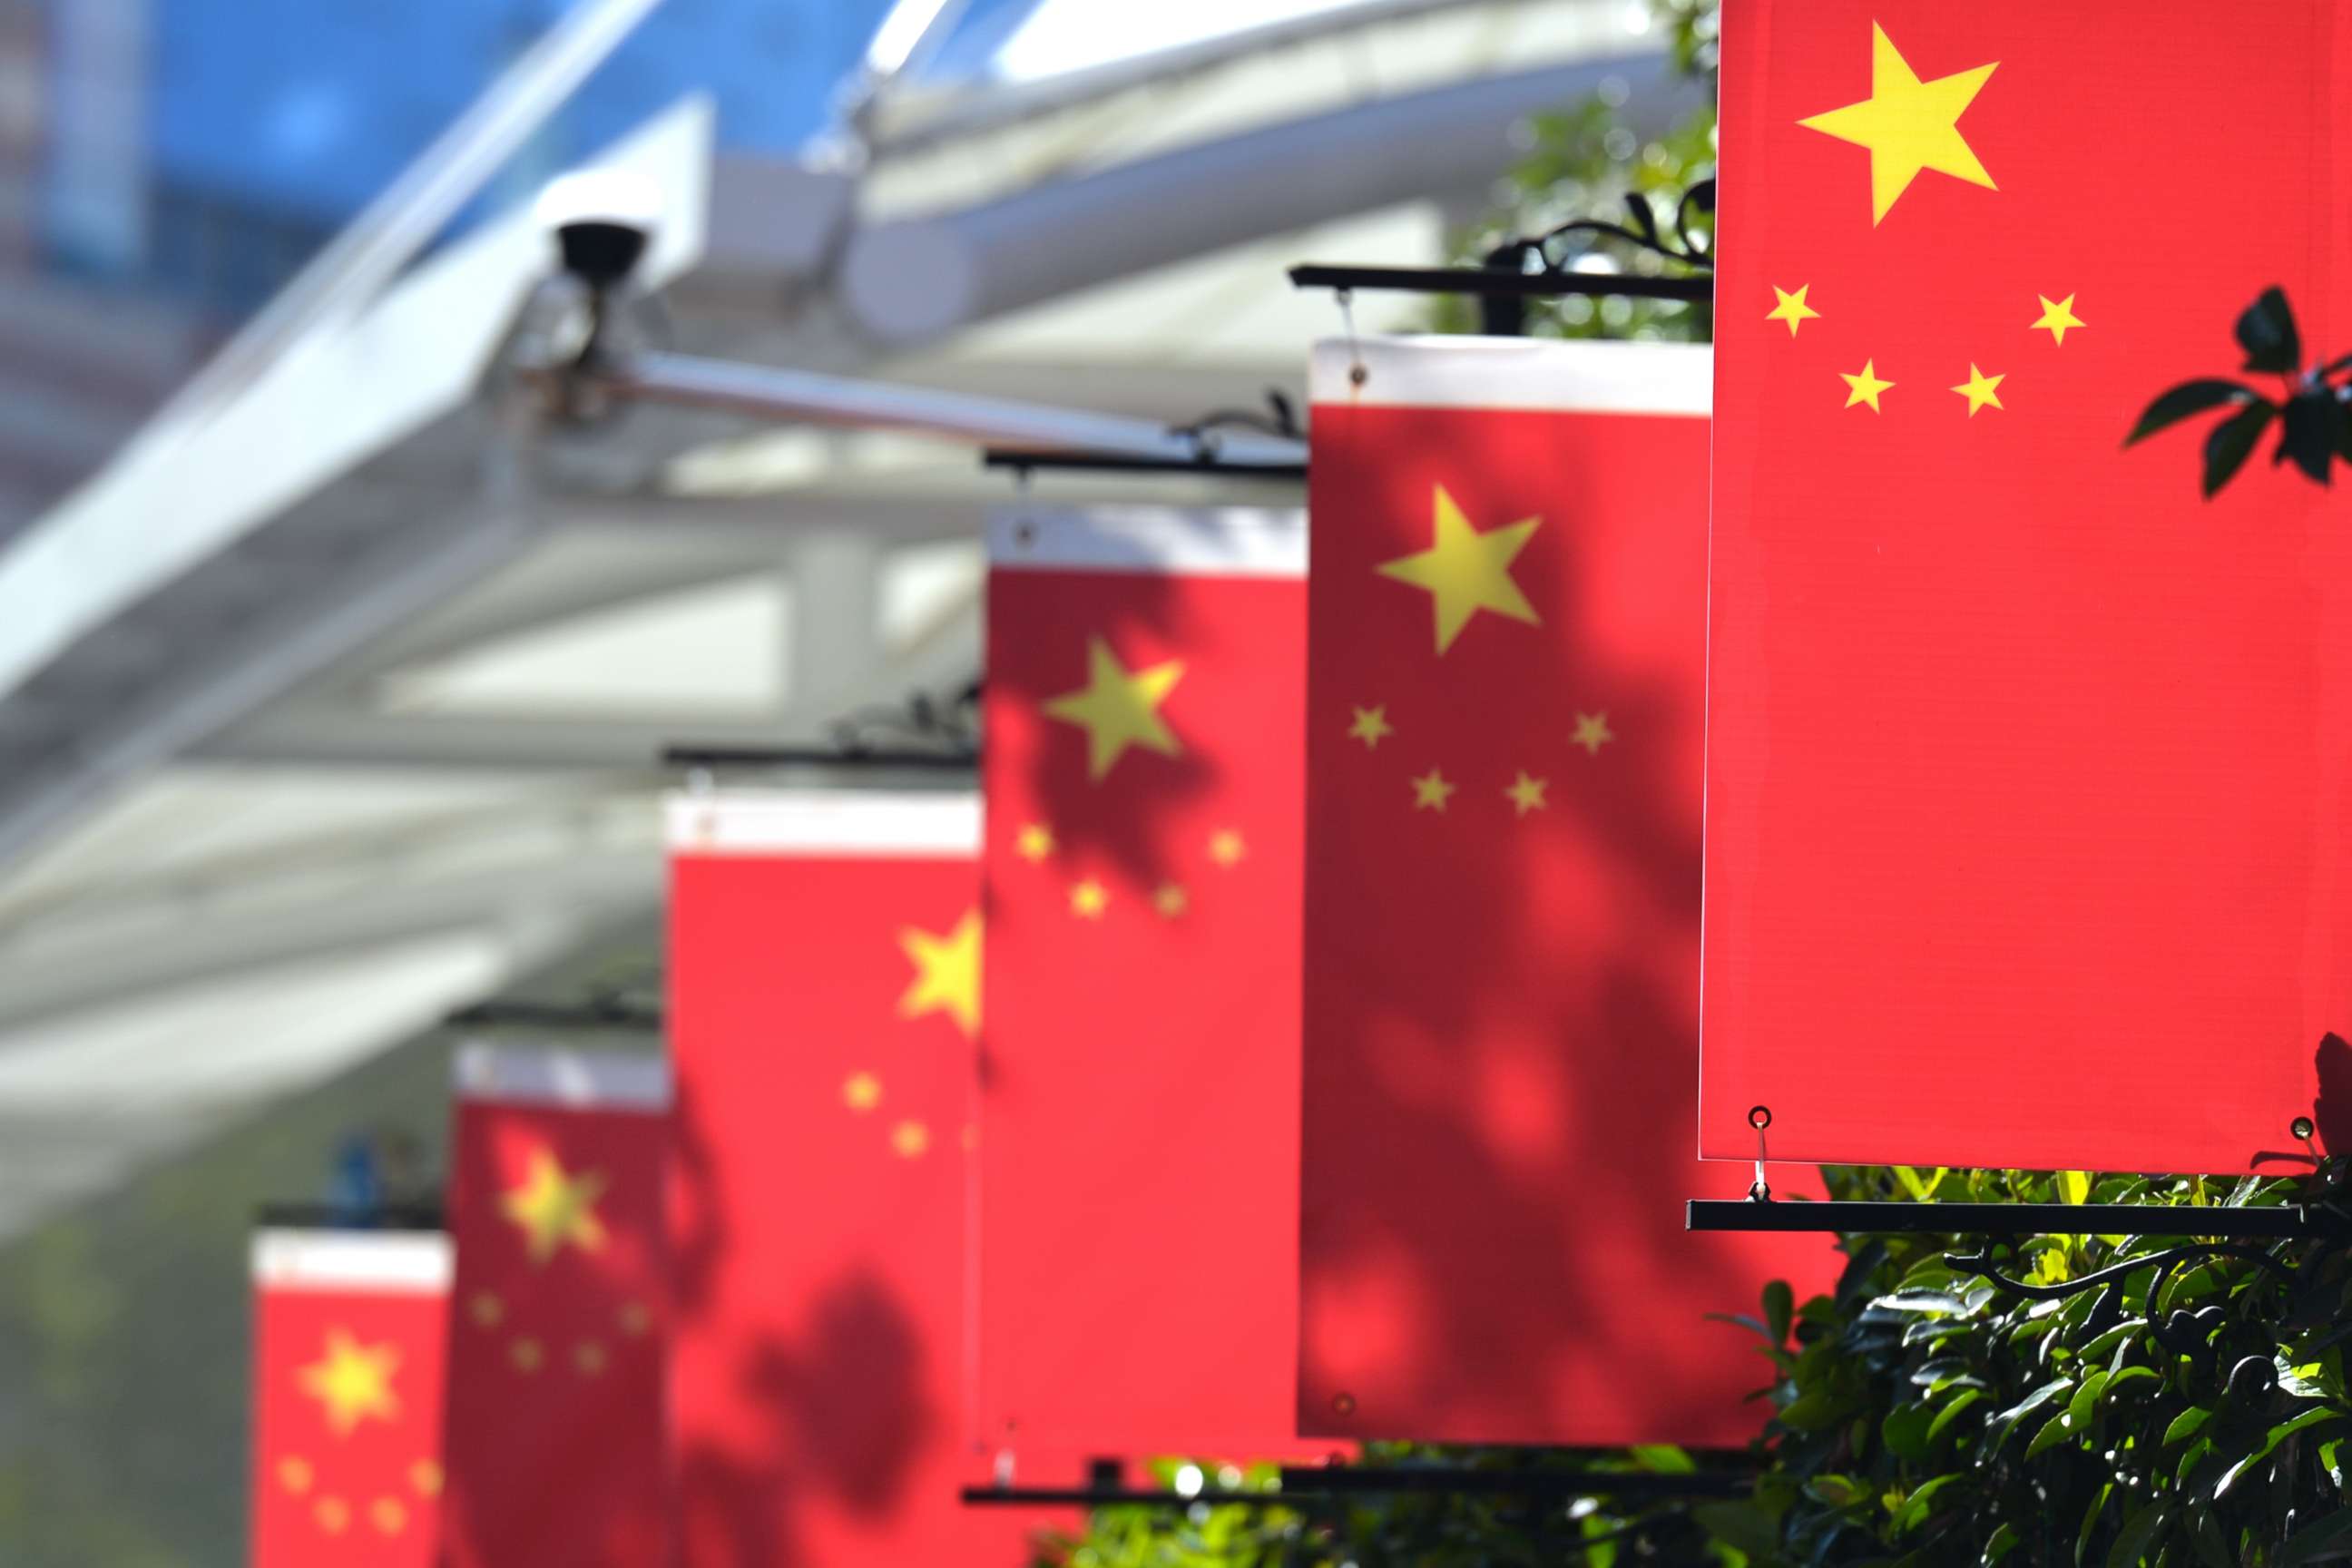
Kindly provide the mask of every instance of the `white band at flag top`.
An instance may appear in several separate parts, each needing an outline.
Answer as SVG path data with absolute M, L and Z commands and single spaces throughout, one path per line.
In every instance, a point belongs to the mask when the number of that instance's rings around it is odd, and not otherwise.
M 1306 513 L 1295 508 L 1135 506 L 1072 508 L 1015 506 L 1000 509 L 988 519 L 988 557 L 993 570 L 1061 570 L 1300 579 L 1307 569 Z
M 873 792 L 866 791 L 728 790 L 672 792 L 664 799 L 667 840 L 673 855 L 711 855 L 835 853 L 870 858 L 977 858 L 982 837 L 980 796 L 969 790 Z
M 666 1062 L 650 1055 L 511 1047 L 476 1043 L 461 1047 L 454 1061 L 453 1084 L 460 1099 L 583 1110 L 656 1110 L 668 1107 L 671 1084 Z
M 391 1293 L 435 1294 L 447 1290 L 452 1272 L 452 1250 L 446 1234 L 427 1231 L 364 1231 L 267 1228 L 256 1232 L 252 1243 L 252 1268 L 255 1282 L 272 1289 L 366 1290 Z
M 1513 409 L 1561 413 L 1620 413 L 1707 416 L 1713 405 L 1712 348 L 1703 344 L 1413 336 L 1323 339 L 1313 344 L 1308 391 L 1312 403 L 1356 405 Z

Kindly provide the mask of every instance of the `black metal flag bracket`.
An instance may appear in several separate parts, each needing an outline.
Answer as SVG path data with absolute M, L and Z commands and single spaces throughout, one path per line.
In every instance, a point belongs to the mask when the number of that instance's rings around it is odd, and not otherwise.
M 364 1205 L 305 1202 L 281 1202 L 260 1205 L 254 1213 L 257 1226 L 267 1229 L 436 1232 L 445 1228 L 445 1215 L 440 1205 L 429 1203 L 396 1203 Z
M 875 705 L 833 721 L 831 745 L 677 744 L 663 748 L 660 760 L 665 767 L 702 773 L 720 769 L 858 768 L 970 775 L 977 768 L 980 684 L 976 679 L 944 700 L 924 692 L 914 693 L 903 705 Z
M 661 1033 L 665 1020 L 663 1010 L 630 1001 L 619 994 L 599 994 L 579 1003 L 552 1003 L 520 1000 L 491 1000 L 449 1013 L 443 1020 L 444 1028 L 457 1030 L 521 1029 L 572 1032 Z
M 982 454 L 984 468 L 1011 469 L 1023 478 L 1042 471 L 1203 476 L 1297 482 L 1307 478 L 1306 463 L 1228 458 L 1223 456 L 1222 433 L 1236 429 L 1295 441 L 1305 438 L 1292 401 L 1280 389 L 1268 389 L 1265 412 L 1244 409 L 1216 409 L 1188 424 L 1170 426 L 1169 437 L 1190 444 L 1190 454 L 1147 455 L 1071 448 L 986 447 Z
M 2247 1207 L 2106 1204 L 1917 1203 L 1896 1201 L 1814 1201 L 1749 1198 L 1688 1201 L 1686 1228 L 1694 1232 L 1941 1233 L 1999 1237 L 2053 1234 L 2088 1234 L 2293 1240 L 2342 1232 L 2331 1211 L 2300 1205 Z
M 1277 1489 L 1252 1490 L 1204 1488 L 1192 1491 L 1104 1486 L 1057 1488 L 985 1485 L 963 1489 L 961 1500 L 968 1506 L 1137 1506 L 1184 1510 L 1196 1506 L 1307 1507 L 1381 1496 L 1481 1496 L 1549 1501 L 1584 1497 L 1642 1499 L 1710 1499 L 1745 1496 L 1752 1488 L 1753 1475 L 1740 1469 L 1712 1469 L 1681 1472 L 1478 1468 L 1438 1465 L 1369 1466 L 1283 1466 Z

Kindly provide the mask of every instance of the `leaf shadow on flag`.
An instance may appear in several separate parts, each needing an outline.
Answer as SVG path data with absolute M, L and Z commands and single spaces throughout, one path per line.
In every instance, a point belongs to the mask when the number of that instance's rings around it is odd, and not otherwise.
M 820 1512 L 877 1529 L 909 1502 L 927 1455 L 950 1441 L 946 1414 L 933 1406 L 925 1391 L 926 1368 L 918 1323 L 891 1289 L 869 1271 L 846 1268 L 797 1309 L 797 1321 L 788 1331 L 760 1331 L 728 1347 L 723 1373 L 730 1392 L 730 1439 L 681 1440 L 676 1458 L 680 1560 L 690 1568 L 793 1568 L 818 1561 L 806 1543 Z M 689 1337 L 714 1310 L 714 1280 L 737 1231 L 714 1188 L 711 1157 L 691 1096 L 682 1093 L 676 1121 L 673 1204 L 674 1317 L 680 1338 Z M 749 1225 L 790 1225 L 788 1210 L 742 1216 Z
M 1690 528 L 1664 573 L 1596 509 L 1629 500 L 1587 490 L 1574 476 L 1624 467 L 1622 455 L 1572 447 L 1624 434 L 1546 420 L 1522 450 L 1466 419 L 1365 424 L 1318 407 L 1313 510 L 1338 521 L 1315 532 L 1318 637 L 1360 635 L 1344 695 L 1320 645 L 1312 692 L 1309 887 L 1307 1126 L 1302 1422 L 1321 1432 L 1517 1440 L 1740 1442 L 1763 1418 L 1737 1396 L 1770 1380 L 1745 1337 L 1704 1314 L 1752 1310 L 1764 1277 L 1748 1239 L 1685 1235 L 1684 1200 L 1743 1193 L 1748 1170 L 1695 1161 L 1704 625 L 1704 431 L 1684 457 L 1643 476 L 1643 526 Z M 1434 661 L 1420 619 L 1409 642 L 1396 629 L 1428 603 L 1372 568 L 1429 542 L 1425 517 L 1402 518 L 1395 499 L 1440 485 L 1484 529 L 1538 513 L 1544 521 L 1510 568 L 1540 624 L 1479 613 Z M 1395 733 L 1375 751 L 1348 740 L 1339 698 L 1387 701 Z M 1459 786 L 1443 815 L 1412 808 L 1406 773 L 1436 764 Z M 1503 791 L 1520 769 L 1549 781 L 1542 807 L 1517 812 Z M 1612 738 L 1591 752 L 1572 742 L 1580 717 L 1604 710 Z M 1639 569 L 1644 602 L 1629 606 L 1629 573 Z

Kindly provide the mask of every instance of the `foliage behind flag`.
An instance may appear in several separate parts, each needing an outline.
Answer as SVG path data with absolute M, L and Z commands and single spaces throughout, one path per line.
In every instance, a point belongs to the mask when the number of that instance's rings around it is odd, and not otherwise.
M 670 1094 L 663 1064 L 649 1057 L 468 1047 L 459 1056 L 448 1226 L 457 1257 L 451 1302 L 445 1434 L 448 1568 L 663 1568 L 668 1499 L 663 1409 L 663 1256 L 661 1190 Z
M 1328 1435 L 1580 1444 L 1745 1442 L 1763 1419 L 1741 1396 L 1767 1381 L 1753 1349 L 1704 1315 L 1747 1310 L 1768 1278 L 1826 1279 L 1827 1244 L 1817 1239 L 1685 1235 L 1684 1199 L 1739 1194 L 1750 1173 L 1694 1162 L 1689 1143 L 1696 1111 L 1700 748 L 1707 351 L 1699 347 L 1433 339 L 1320 343 L 1314 363 L 1301 1429 Z
M 982 1478 L 963 1428 L 971 1054 L 980 1021 L 979 803 L 971 794 L 730 793 L 672 798 L 668 1019 L 679 1091 L 670 1231 L 674 1289 L 672 1415 L 679 1470 L 679 1568 L 856 1568 L 856 1564 L 949 1563 L 1014 1568 L 1035 1519 L 1014 1510 L 961 1507 L 958 1487 Z
M 450 1257 L 447 1238 L 438 1232 L 263 1230 L 254 1237 L 253 1463 L 252 1565 L 256 1568 L 310 1568 L 347 1563 L 356 1568 L 429 1568 L 438 1561 L 442 1377 Z
M 1289 1412 L 1295 1305 L 1304 528 L 1296 511 L 1020 509 L 992 521 L 986 716 L 988 996 L 982 1085 L 980 1435 L 985 1445 L 1019 1453 L 1198 1453 L 1249 1458 L 1297 1451 Z
M 2209 490 L 2255 451 L 2326 476 L 2297 441 L 2328 417 L 2305 378 L 2302 335 L 2330 342 L 2352 321 L 2352 259 L 2336 180 L 2351 109 L 2339 90 L 2352 39 L 2328 0 L 2234 9 L 2178 5 L 2060 12 L 2021 0 L 1965 6 L 1744 1 L 1725 14 L 1708 752 L 1704 1151 L 1728 1159 L 1752 1152 L 1751 1108 L 1769 1106 L 1774 1152 L 1790 1158 L 1997 1167 L 2231 1172 L 2310 1162 L 2295 1119 L 2315 1116 L 2319 1148 L 2352 1145 L 2342 1065 L 2315 1049 L 2352 1015 L 2352 529 L 2317 485 L 2260 471 L 2202 500 L 2198 443 L 2169 433 L 2123 451 L 2125 435 L 2219 406 L 2200 468 Z M 2233 322 L 2253 386 L 2148 399 L 2217 368 Z

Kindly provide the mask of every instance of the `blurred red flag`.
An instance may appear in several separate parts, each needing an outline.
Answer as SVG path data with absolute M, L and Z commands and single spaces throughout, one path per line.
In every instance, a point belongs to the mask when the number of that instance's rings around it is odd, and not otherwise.
M 448 1239 L 439 1232 L 267 1230 L 255 1237 L 254 1475 L 251 1563 L 257 1568 L 309 1568 L 330 1563 L 365 1568 L 426 1568 L 437 1563 L 443 1353 L 450 1265 Z
M 1702 1315 L 1754 1311 L 1768 1279 L 1791 1279 L 1801 1296 L 1832 1278 L 1823 1238 L 1686 1235 L 1684 1200 L 1742 1195 L 1750 1173 L 1695 1160 L 1707 357 L 1702 347 L 1456 340 L 1321 344 L 1314 361 L 1305 1104 L 1300 1426 L 1320 1434 L 1503 1442 L 1738 1444 L 1755 1435 L 1764 1413 L 1741 1398 L 1771 1377 L 1750 1338 Z
M 1288 1394 L 1294 1377 L 1298 954 L 1304 538 L 1296 512 L 1122 509 L 1082 512 L 1024 509 L 992 522 L 986 709 L 988 989 L 981 1120 L 980 1435 L 997 1450 L 1266 1457 L 1297 1450 Z
M 2150 400 L 2177 383 L 2239 372 L 2233 321 L 2273 284 L 2301 314 L 2304 364 L 2352 349 L 2352 237 L 2334 153 L 2352 131 L 2352 32 L 2334 0 L 2235 7 L 1736 0 L 1725 6 L 1708 789 L 1704 1150 L 1746 1153 L 1749 1109 L 1769 1105 L 1774 1152 L 1810 1160 L 2151 1171 L 2244 1171 L 2266 1151 L 2308 1160 L 2294 1120 L 2315 1112 L 2327 1150 L 2352 1149 L 2346 1086 L 2352 1053 L 2314 1050 L 2352 1023 L 2352 540 L 2339 497 L 2259 459 L 2210 502 L 2200 499 L 2200 459 L 2227 407 L 2120 449 Z M 2284 397 L 2293 377 L 2239 374 L 2251 394 Z
M 668 1129 L 667 1069 L 653 1056 L 471 1047 L 459 1054 L 449 1217 L 457 1260 L 451 1305 L 444 1447 L 448 1482 L 444 1518 L 450 1568 L 660 1568 L 667 1561 L 667 1459 L 664 1436 L 661 1186 Z
M 678 1080 L 677 1152 L 672 1177 L 673 1337 L 672 1411 L 679 1463 L 682 1568 L 834 1568 L 911 1563 L 1020 1568 L 1037 1515 L 961 1506 L 958 1489 L 985 1477 L 963 1432 L 967 1179 L 971 1065 L 980 1005 L 979 802 L 970 793 L 698 795 L 672 802 L 668 1023 Z

